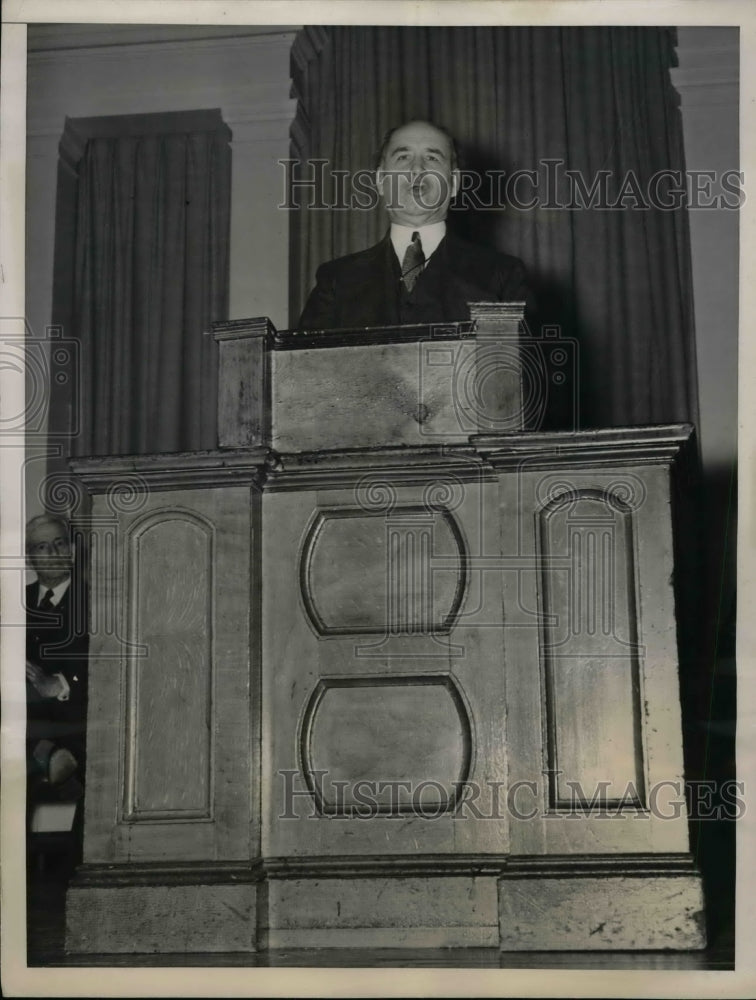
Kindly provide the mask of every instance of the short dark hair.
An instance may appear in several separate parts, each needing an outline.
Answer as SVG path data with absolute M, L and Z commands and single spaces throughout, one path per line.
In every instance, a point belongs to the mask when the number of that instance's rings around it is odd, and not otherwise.
M 460 153 L 458 143 L 450 131 L 445 127 L 427 119 L 411 119 L 389 129 L 384 135 L 374 159 L 374 169 L 378 170 L 382 165 L 385 154 L 392 137 L 399 129 L 416 122 L 422 122 L 433 127 L 447 138 L 451 152 L 451 170 L 457 169 L 459 165 Z

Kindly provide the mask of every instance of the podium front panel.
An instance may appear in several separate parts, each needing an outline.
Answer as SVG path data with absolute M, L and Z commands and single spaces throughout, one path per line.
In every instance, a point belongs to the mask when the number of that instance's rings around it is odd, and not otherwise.
M 263 623 L 263 781 L 264 797 L 263 854 L 274 857 L 407 855 L 502 854 L 508 850 L 508 825 L 503 792 L 506 781 L 505 668 L 500 622 L 501 590 L 499 574 L 485 570 L 485 558 L 497 546 L 495 482 L 459 482 L 437 475 L 411 486 L 367 476 L 341 488 L 266 492 L 263 503 Z

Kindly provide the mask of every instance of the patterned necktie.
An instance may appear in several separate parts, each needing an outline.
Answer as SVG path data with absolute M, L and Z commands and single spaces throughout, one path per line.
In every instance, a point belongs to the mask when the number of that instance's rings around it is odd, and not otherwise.
M 412 235 L 412 239 L 405 253 L 402 263 L 401 271 L 402 275 L 402 281 L 408 293 L 411 293 L 425 263 L 425 258 L 419 233 L 416 230 Z
M 43 611 L 50 610 L 55 606 L 52 601 L 55 592 L 51 589 L 48 589 L 42 598 L 38 606 L 38 609 Z

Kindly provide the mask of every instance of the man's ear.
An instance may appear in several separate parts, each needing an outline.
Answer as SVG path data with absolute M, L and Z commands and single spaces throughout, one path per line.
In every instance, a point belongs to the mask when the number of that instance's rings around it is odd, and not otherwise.
M 460 183 L 460 173 L 459 169 L 454 169 L 451 174 L 452 182 L 451 199 L 455 198 L 458 192 Z

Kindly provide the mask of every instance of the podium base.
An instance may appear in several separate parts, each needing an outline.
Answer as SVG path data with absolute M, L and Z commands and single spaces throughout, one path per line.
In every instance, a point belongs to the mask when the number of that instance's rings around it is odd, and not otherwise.
M 85 865 L 79 870 L 68 891 L 66 911 L 66 951 L 71 954 L 249 954 L 278 949 L 400 949 L 497 948 L 503 952 L 589 951 L 693 951 L 706 947 L 701 878 L 687 855 L 627 856 L 523 857 L 477 865 L 419 859 L 413 864 L 382 858 L 380 865 L 333 859 L 308 873 L 305 859 L 279 859 L 245 867 L 231 864 L 139 865 Z
M 268 948 L 436 948 L 497 947 L 499 940 L 496 877 L 492 875 L 474 876 L 447 876 L 272 879 L 268 884 L 268 927 L 265 939 Z
M 505 951 L 698 950 L 706 947 L 703 893 L 701 879 L 688 858 L 628 863 L 626 859 L 592 861 L 576 858 L 560 862 L 556 859 L 524 859 L 510 862 L 499 883 L 500 950 Z
M 251 869 L 219 865 L 188 865 L 181 866 L 82 866 L 69 888 L 66 901 L 66 952 L 70 954 L 140 954 L 251 953 L 257 950 L 259 888 Z

